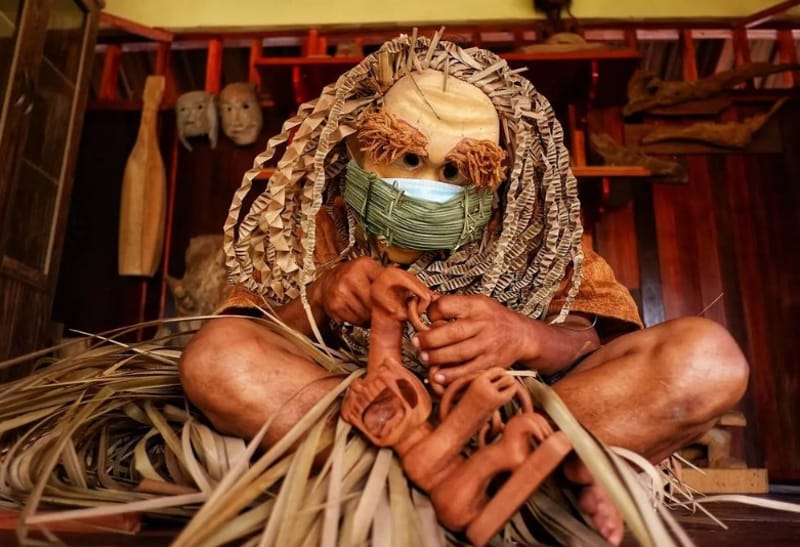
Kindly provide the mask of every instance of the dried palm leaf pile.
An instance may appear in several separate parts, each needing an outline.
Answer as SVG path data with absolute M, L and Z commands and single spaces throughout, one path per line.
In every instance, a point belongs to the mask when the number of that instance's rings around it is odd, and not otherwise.
M 259 436 L 250 443 L 216 433 L 189 405 L 182 394 L 176 364 L 181 351 L 151 342 L 128 345 L 101 338 L 91 349 L 72 357 L 57 360 L 40 358 L 33 374 L 0 386 L 0 505 L 22 513 L 17 531 L 20 542 L 30 542 L 29 531 L 47 529 L 58 522 L 133 512 L 186 523 L 173 545 L 184 546 L 236 544 L 249 545 L 456 545 L 464 542 L 438 524 L 428 498 L 408 482 L 393 451 L 374 447 L 337 416 L 342 393 L 364 370 L 350 357 L 320 348 L 273 319 L 263 319 L 265 325 L 296 338 L 299 347 L 324 368 L 343 375 L 339 387 L 321 400 L 283 440 L 266 452 L 256 452 Z M 618 503 L 630 529 L 643 545 L 671 545 L 675 542 L 633 473 L 582 429 L 548 387 L 532 378 L 523 378 L 534 397 L 571 440 L 577 451 Z M 577 545 L 604 545 L 603 541 L 572 509 L 570 488 L 552 479 L 516 514 L 496 540 L 534 546 L 542 542 Z M 335 423 L 335 438 L 322 435 L 327 424 Z M 59 541 L 56 532 L 45 533 L 51 542 Z M 1 366 L 25 364 L 22 358 Z

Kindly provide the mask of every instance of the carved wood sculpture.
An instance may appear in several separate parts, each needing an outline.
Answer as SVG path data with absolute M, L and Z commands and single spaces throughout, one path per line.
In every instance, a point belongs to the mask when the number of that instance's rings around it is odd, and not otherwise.
M 401 364 L 401 348 L 404 322 L 409 320 L 416 329 L 427 329 L 420 316 L 437 296 L 411 274 L 396 268 L 389 268 L 377 278 L 371 289 L 372 304 L 371 335 L 366 378 L 355 381 L 342 404 L 342 417 L 362 431 L 372 443 L 382 447 L 392 447 L 398 455 L 407 476 L 429 495 L 441 524 L 454 531 L 465 531 L 469 540 L 476 545 L 485 545 L 573 449 L 562 432 L 555 432 L 541 415 L 534 413 L 529 395 L 519 382 L 502 369 L 496 368 L 457 379 L 446 388 L 440 406 L 439 424 L 434 428 L 428 421 L 432 408 L 431 398 L 421 381 Z M 498 410 L 516 397 L 523 410 L 503 424 Z M 463 456 L 467 443 L 478 434 L 478 449 L 467 457 Z M 500 475 L 509 477 L 494 495 L 490 493 L 490 487 Z
M 118 267 L 120 275 L 153 276 L 158 267 L 162 250 L 166 209 L 166 174 L 157 136 L 157 115 L 165 84 L 164 76 L 148 76 L 145 85 L 142 114 L 138 135 L 125 167 L 123 178 L 120 214 Z
M 681 127 L 667 127 L 656 130 L 640 139 L 642 144 L 650 144 L 667 141 L 688 141 L 699 142 L 727 148 L 744 148 L 749 144 L 754 134 L 764 126 L 767 122 L 789 98 L 785 97 L 775 103 L 768 112 L 750 117 L 741 122 L 728 122 L 724 123 L 708 122 L 701 122 Z
M 628 102 L 623 108 L 623 116 L 630 116 L 637 113 L 650 111 L 658 107 L 664 107 L 713 97 L 740 83 L 756 77 L 798 69 L 800 65 L 790 64 L 753 63 L 726 71 L 692 82 L 676 82 L 664 81 L 652 74 L 641 71 L 637 71 L 628 83 Z
M 619 144 L 609 135 L 605 133 L 591 133 L 590 138 L 591 148 L 599 154 L 607 165 L 638 165 L 648 168 L 653 175 L 683 179 L 686 173 L 684 167 L 679 163 L 650 156 L 635 148 Z

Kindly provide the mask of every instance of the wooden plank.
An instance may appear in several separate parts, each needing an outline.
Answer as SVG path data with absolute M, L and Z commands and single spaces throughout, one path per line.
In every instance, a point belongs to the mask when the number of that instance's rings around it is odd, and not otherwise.
M 574 175 L 579 178 L 588 178 L 593 177 L 597 178 L 612 177 L 610 178 L 623 177 L 644 178 L 652 176 L 652 172 L 647 168 L 640 166 L 621 166 L 603 165 L 595 166 L 581 165 L 576 165 L 571 167 Z
M 759 446 L 763 448 L 766 464 L 771 471 L 780 465 L 780 451 L 775 445 L 780 443 L 780 433 L 773 424 L 778 413 L 778 404 L 772 378 L 771 363 L 771 350 L 768 340 L 768 322 L 764 305 L 765 298 L 762 266 L 765 258 L 759 243 L 759 228 L 755 222 L 755 216 L 759 214 L 755 199 L 757 193 L 751 188 L 746 176 L 745 156 L 739 155 L 729 155 L 724 158 L 723 168 L 717 175 L 720 179 L 715 183 L 722 186 L 731 215 L 733 241 L 736 257 L 736 265 L 739 275 L 739 289 L 741 293 L 743 317 L 748 332 L 745 340 L 739 339 L 740 344 L 744 342 L 751 369 L 750 383 L 755 413 L 754 423 L 758 423 Z M 756 460 L 755 465 L 761 467 L 763 462 Z M 724 201 L 720 209 L 727 205 Z
M 107 12 L 100 12 L 100 22 L 106 24 L 134 35 L 149 39 L 154 41 L 165 42 L 171 42 L 174 38 L 174 34 L 163 29 L 159 29 L 140 24 L 131 20 L 114 15 Z
M 640 277 L 633 204 L 630 198 L 631 187 L 634 182 L 630 180 L 621 180 L 612 182 L 609 195 L 605 201 L 605 209 L 596 225 L 595 234 L 595 248 L 609 263 L 621 283 L 638 294 L 640 286 Z M 619 141 L 623 140 L 623 126 L 620 108 L 607 108 L 589 112 L 589 129 L 600 128 Z
M 696 242 L 697 253 L 692 259 L 696 268 L 700 298 L 696 309 L 691 310 L 692 315 L 701 315 L 727 326 L 726 310 L 719 253 L 718 235 L 714 215 L 719 203 L 714 201 L 711 189 L 709 166 L 707 158 L 702 156 L 689 156 L 687 162 L 689 184 L 685 189 L 684 204 L 690 211 L 692 223 L 684 227 L 685 237 Z
M 658 242 L 653 199 L 653 189 L 651 185 L 636 185 L 633 190 L 636 237 L 640 271 L 642 308 L 643 320 L 646 326 L 652 326 L 665 320 L 665 313 L 660 268 Z
M 768 470 L 763 468 L 747 469 L 724 469 L 704 468 L 698 471 L 690 468 L 684 468 L 678 474 L 678 478 L 695 490 L 703 494 L 720 494 L 724 493 L 749 494 L 765 494 L 769 492 Z
M 724 293 L 725 323 L 729 331 L 745 352 L 750 361 L 753 357 L 750 347 L 750 335 L 745 317 L 743 295 L 737 257 L 739 250 L 737 246 L 735 230 L 740 221 L 730 208 L 729 186 L 725 162 L 722 156 L 707 157 L 709 187 L 712 202 L 716 204 L 713 214 L 717 238 L 717 250 L 722 286 Z M 744 441 L 739 452 L 750 466 L 763 466 L 764 458 L 761 439 L 758 433 L 758 428 L 750 427 L 740 432 Z M 753 395 L 753 384 L 750 383 L 744 398 L 738 407 L 754 422 L 757 416 Z
M 696 246 L 694 241 L 685 241 L 680 227 L 690 222 L 684 200 L 684 187 L 674 186 L 661 186 L 652 188 L 658 251 L 658 258 L 665 320 L 673 319 L 697 314 L 700 304 L 700 296 L 697 284 L 697 274 L 693 267 L 696 254 Z

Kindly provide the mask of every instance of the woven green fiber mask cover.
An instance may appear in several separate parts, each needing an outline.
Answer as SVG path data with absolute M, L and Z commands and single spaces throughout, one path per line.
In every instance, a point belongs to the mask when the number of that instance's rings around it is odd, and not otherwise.
M 345 201 L 356 213 L 368 232 L 387 245 L 406 249 L 423 251 L 434 250 L 455 250 L 465 244 L 479 239 L 490 219 L 492 211 L 493 193 L 489 191 L 481 191 L 469 186 L 452 198 L 442 203 L 408 196 L 405 192 L 373 173 L 366 171 L 351 160 L 347 165 L 344 194 Z

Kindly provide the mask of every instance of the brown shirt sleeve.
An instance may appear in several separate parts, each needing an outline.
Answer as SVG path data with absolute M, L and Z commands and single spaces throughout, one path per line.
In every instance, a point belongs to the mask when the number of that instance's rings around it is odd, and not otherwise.
M 636 304 L 627 288 L 617 281 L 611 268 L 605 260 L 592 250 L 584 247 L 584 259 L 582 269 L 582 281 L 577 295 L 571 306 L 570 311 L 597 316 L 596 328 L 601 340 L 638 329 L 643 327 Z M 549 315 L 557 315 L 566 299 L 572 272 L 570 269 L 547 310 Z

